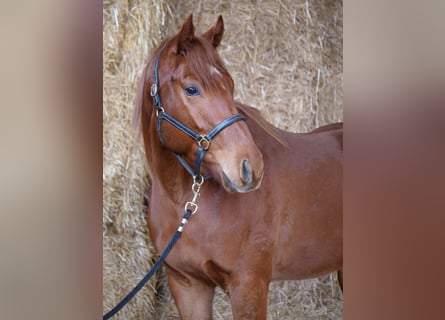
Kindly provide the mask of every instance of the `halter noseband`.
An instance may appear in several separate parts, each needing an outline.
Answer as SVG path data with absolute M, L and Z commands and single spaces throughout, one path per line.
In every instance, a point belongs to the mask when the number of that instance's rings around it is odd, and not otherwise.
M 211 176 L 202 176 L 200 172 L 200 167 L 206 152 L 209 148 L 212 140 L 219 132 L 238 121 L 245 121 L 245 117 L 239 114 L 229 116 L 218 124 L 206 134 L 200 134 L 198 133 L 170 115 L 166 112 L 162 104 L 159 89 L 158 65 L 161 53 L 164 49 L 163 47 L 155 57 L 153 75 L 154 81 L 151 87 L 150 94 L 156 107 L 157 127 L 157 131 L 161 141 L 164 146 L 167 146 L 162 133 L 162 120 L 165 120 L 184 133 L 196 141 L 198 145 L 198 151 L 195 160 L 194 169 L 192 169 L 181 155 L 175 152 L 174 153 L 180 162 L 184 167 L 195 179 L 203 181 Z

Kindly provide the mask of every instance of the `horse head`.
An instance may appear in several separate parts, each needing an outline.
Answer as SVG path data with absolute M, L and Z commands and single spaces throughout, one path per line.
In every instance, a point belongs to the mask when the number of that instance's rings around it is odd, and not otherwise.
M 142 126 L 157 126 L 164 147 L 183 157 L 187 163 L 192 163 L 197 155 L 199 144 L 173 125 L 171 121 L 159 121 L 159 112 L 163 112 L 200 135 L 204 135 L 229 117 L 238 114 L 233 97 L 234 82 L 215 50 L 220 43 L 224 32 L 223 18 L 219 16 L 215 25 L 202 35 L 196 35 L 191 15 L 189 15 L 178 34 L 167 40 L 156 50 L 143 75 L 142 95 L 151 120 L 147 124 L 142 116 Z M 205 141 L 206 150 L 203 164 L 213 178 L 218 180 L 228 192 L 247 192 L 257 189 L 262 182 L 264 164 L 262 154 L 256 145 L 245 122 L 238 119 L 220 131 L 210 142 Z M 156 81 L 159 87 L 154 89 L 159 95 L 162 107 L 153 102 L 149 95 L 154 95 L 152 85 Z M 157 75 L 153 75 L 155 68 Z

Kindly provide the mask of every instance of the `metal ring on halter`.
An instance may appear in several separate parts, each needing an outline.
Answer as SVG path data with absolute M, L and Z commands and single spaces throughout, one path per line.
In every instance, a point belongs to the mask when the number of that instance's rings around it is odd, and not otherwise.
M 153 83 L 150 89 L 150 94 L 153 98 L 157 93 L 158 91 L 157 84 L 155 83 Z
M 192 190 L 195 190 L 197 187 L 199 192 L 199 189 L 202 185 L 204 183 L 205 179 L 202 175 L 194 175 L 193 177 L 193 181 Z
M 160 107 L 160 108 L 156 110 L 156 115 L 158 118 L 160 113 L 164 113 L 165 111 L 163 107 Z
M 206 151 L 209 148 L 211 140 L 204 135 L 201 135 L 199 140 L 198 141 L 198 146 L 202 148 Z

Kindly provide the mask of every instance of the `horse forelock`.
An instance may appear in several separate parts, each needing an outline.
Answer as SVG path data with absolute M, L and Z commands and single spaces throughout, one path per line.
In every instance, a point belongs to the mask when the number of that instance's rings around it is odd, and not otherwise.
M 185 62 L 194 76 L 198 78 L 206 90 L 210 91 L 210 93 L 214 93 L 221 88 L 221 84 L 228 87 L 229 90 L 233 90 L 233 80 L 217 53 L 209 41 L 200 37 L 195 37 L 190 45 L 187 49 L 184 56 Z

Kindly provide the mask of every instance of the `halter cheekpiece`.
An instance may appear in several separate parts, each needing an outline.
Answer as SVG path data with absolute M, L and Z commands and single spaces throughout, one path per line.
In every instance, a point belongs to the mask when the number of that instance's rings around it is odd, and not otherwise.
M 238 121 L 245 121 L 245 116 L 238 114 L 230 116 L 219 123 L 206 134 L 200 134 L 195 131 L 176 119 L 166 112 L 162 104 L 160 94 L 160 89 L 158 72 L 158 68 L 160 56 L 164 48 L 161 49 L 155 58 L 154 64 L 153 79 L 154 81 L 150 88 L 150 94 L 156 107 L 157 129 L 160 139 L 164 146 L 167 146 L 162 131 L 162 121 L 165 120 L 184 133 L 196 141 L 198 145 L 198 149 L 194 165 L 194 169 L 191 168 L 186 161 L 183 156 L 175 152 L 174 153 L 177 158 L 187 171 L 196 179 L 207 179 L 211 177 L 207 175 L 205 176 L 201 175 L 200 167 L 206 152 L 209 148 L 212 140 L 219 132 Z

